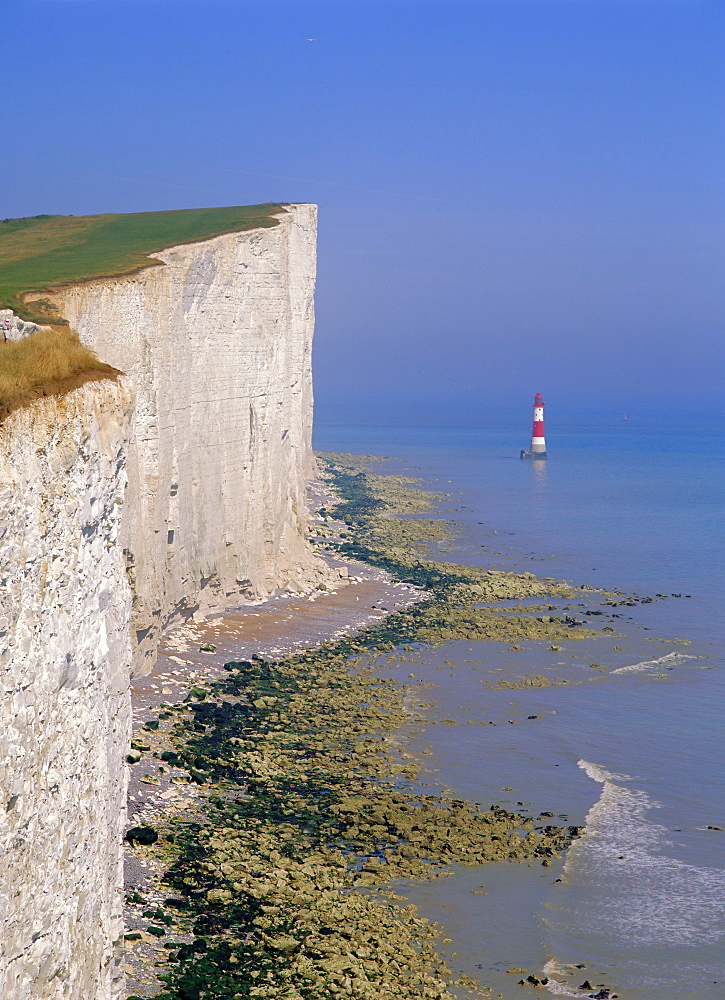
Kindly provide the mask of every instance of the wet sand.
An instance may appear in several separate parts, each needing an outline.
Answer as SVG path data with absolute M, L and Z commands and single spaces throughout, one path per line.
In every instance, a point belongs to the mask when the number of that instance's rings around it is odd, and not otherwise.
M 167 633 L 161 641 L 155 666 L 148 675 L 132 678 L 131 685 L 135 729 L 151 715 L 149 709 L 163 702 L 174 702 L 186 694 L 190 686 L 223 675 L 223 664 L 234 659 L 247 658 L 255 652 L 270 658 L 286 655 L 354 632 L 420 600 L 424 595 L 420 590 L 394 581 L 381 571 L 360 563 L 346 562 L 350 575 L 336 591 L 300 596 L 284 595 L 206 619 L 196 619 Z M 200 652 L 200 645 L 216 645 L 216 653 Z M 338 558 L 334 563 L 344 565 Z

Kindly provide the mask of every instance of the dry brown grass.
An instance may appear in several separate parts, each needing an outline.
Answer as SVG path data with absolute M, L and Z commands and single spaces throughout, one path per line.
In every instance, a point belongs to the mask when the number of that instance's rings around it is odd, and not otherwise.
M 74 380 L 79 385 L 84 376 L 94 373 L 96 377 L 114 377 L 117 373 L 114 369 L 100 361 L 92 351 L 82 345 L 76 335 L 67 330 L 53 331 L 40 331 L 18 342 L 0 343 L 0 419 L 12 410 L 40 395 L 58 394 L 74 386 L 68 383 Z

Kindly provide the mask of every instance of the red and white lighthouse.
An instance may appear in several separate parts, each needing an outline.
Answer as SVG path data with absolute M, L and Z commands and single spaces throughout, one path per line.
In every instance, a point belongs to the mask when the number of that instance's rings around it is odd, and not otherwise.
M 545 404 L 540 393 L 537 393 L 533 403 L 533 424 L 530 450 L 522 450 L 520 456 L 523 460 L 525 458 L 536 459 L 546 459 L 547 457 L 544 428 L 544 408 Z

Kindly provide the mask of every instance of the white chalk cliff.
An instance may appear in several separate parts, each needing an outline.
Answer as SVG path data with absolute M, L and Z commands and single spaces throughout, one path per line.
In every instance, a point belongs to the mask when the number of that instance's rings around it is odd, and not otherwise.
M 11 414 L 0 427 L 0 995 L 9 1000 L 114 1000 L 122 995 L 121 838 L 125 822 L 126 754 L 130 735 L 129 675 L 150 668 L 161 631 L 183 617 L 259 599 L 278 589 L 304 590 L 325 584 L 333 575 L 305 544 L 305 486 L 313 467 L 311 365 L 316 222 L 315 206 L 295 205 L 280 213 L 278 226 L 222 236 L 155 254 L 162 263 L 125 277 L 92 281 L 52 293 L 63 315 L 100 358 L 125 373 L 119 380 L 90 382 L 63 396 L 41 399 Z
M 127 780 L 124 759 L 128 746 L 131 718 L 129 687 L 131 595 L 118 543 L 126 475 L 125 466 L 132 407 L 130 387 L 105 380 L 89 383 L 64 396 L 46 398 L 11 414 L 0 428 L 0 917 L 0 996 L 6 1000 L 34 1000 L 48 997 L 88 999 L 114 997 L 120 987 L 119 961 L 122 937 L 121 842 L 125 818 Z
M 311 447 L 312 417 L 311 349 L 314 320 L 313 296 L 316 268 L 316 206 L 295 205 L 280 213 L 276 227 L 226 235 L 153 255 L 165 263 L 130 276 L 71 287 L 54 296 L 62 315 L 101 359 L 128 374 L 136 393 L 136 413 L 128 468 L 129 490 L 122 534 L 133 588 L 134 671 L 143 671 L 153 657 L 160 631 L 195 610 L 212 611 L 271 594 L 276 588 L 303 590 L 326 578 L 326 570 L 305 544 L 305 488 L 313 463 Z

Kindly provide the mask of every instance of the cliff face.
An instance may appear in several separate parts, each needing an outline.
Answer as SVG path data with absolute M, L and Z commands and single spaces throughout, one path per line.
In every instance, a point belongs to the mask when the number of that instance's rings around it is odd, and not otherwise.
M 0 997 L 17 1000 L 57 997 L 91 998 L 116 996 L 120 987 L 121 895 L 121 840 L 125 816 L 126 778 L 124 761 L 131 725 L 128 673 L 131 652 L 129 626 L 131 597 L 118 540 L 126 475 L 125 463 L 132 408 L 131 390 L 121 382 L 92 382 L 64 396 L 46 398 L 11 414 L 0 428 L 0 848 Z
M 277 227 L 217 237 L 156 254 L 165 263 L 124 278 L 100 280 L 55 292 L 56 303 L 80 337 L 104 361 L 126 372 L 136 393 L 136 414 L 128 464 L 129 492 L 122 536 L 133 590 L 134 672 L 150 667 L 159 633 L 176 619 L 197 611 L 217 610 L 268 595 L 277 588 L 304 590 L 327 578 L 327 571 L 305 545 L 305 485 L 312 466 L 311 437 L 312 413 L 311 356 L 315 270 L 316 206 L 296 205 L 281 213 Z
M 176 618 L 261 598 L 277 588 L 310 589 L 332 576 L 305 544 L 305 486 L 313 464 L 311 448 L 312 399 L 310 366 L 315 268 L 315 207 L 291 206 L 277 227 L 218 237 L 157 254 L 164 263 L 127 277 L 100 280 L 54 293 L 61 312 L 102 360 L 127 373 L 116 381 L 90 382 L 62 396 L 44 398 L 12 413 L 0 426 L 0 973 L 0 997 L 16 1000 L 117 1000 L 122 994 L 121 844 L 126 812 L 126 754 L 131 731 L 130 672 L 151 664 L 160 632 Z M 13 336 L 29 332 L 15 323 Z

